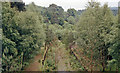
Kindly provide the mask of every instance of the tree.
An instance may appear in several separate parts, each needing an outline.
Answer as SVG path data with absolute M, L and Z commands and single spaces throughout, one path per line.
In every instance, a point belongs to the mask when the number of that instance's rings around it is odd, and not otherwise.
M 88 6 L 85 12 L 82 14 L 80 19 L 76 26 L 77 30 L 75 31 L 78 31 L 78 35 L 79 39 L 78 37 L 77 42 L 80 48 L 84 48 L 84 51 L 88 51 L 88 49 L 87 49 L 88 47 L 90 52 L 88 53 L 92 53 L 91 56 L 91 57 L 93 56 L 92 60 L 94 60 L 96 58 L 97 60 L 101 59 L 101 63 L 100 61 L 98 62 L 102 64 L 103 70 L 104 71 L 107 65 L 108 47 L 109 49 L 110 45 L 111 38 L 112 39 L 114 39 L 114 35 L 112 38 L 109 37 L 112 37 L 108 34 L 111 34 L 109 33 L 114 31 L 112 30 L 111 30 L 114 24 L 113 18 L 113 14 L 112 13 L 106 4 L 102 7 L 99 6 L 99 3 L 94 2 L 90 2 L 88 5 Z M 96 53 L 99 53 L 99 56 L 95 56 Z
M 24 4 L 22 0 L 20 1 L 22 2 L 10 2 L 11 6 L 11 8 L 15 8 L 14 7 L 18 9 L 18 11 L 25 11 L 25 2 Z
M 63 18 L 59 18 L 59 25 L 61 25 L 61 27 L 64 23 L 64 19 Z
M 2 49 L 3 47 L 2 52 L 3 52 L 2 55 L 2 65 L 3 71 L 10 71 L 21 70 L 22 68 L 22 61 L 21 63 L 22 56 L 23 55 L 19 54 L 17 48 L 15 47 L 16 45 L 16 43 L 12 41 L 11 40 L 6 38 L 6 37 L 3 36 L 3 41 L 2 39 L 3 42 L 2 47 L 3 45 Z
M 34 52 L 31 50 L 36 50 L 40 49 L 41 45 L 42 46 L 45 39 L 45 35 L 44 30 L 42 27 L 43 27 L 42 22 L 42 17 L 40 16 L 37 15 L 39 14 L 32 12 L 22 12 L 18 14 L 16 14 L 18 15 L 14 17 L 14 19 L 16 23 L 17 25 L 18 23 L 18 27 L 17 27 L 19 32 L 21 36 L 21 39 L 19 43 L 17 44 L 19 45 L 21 45 L 17 47 L 21 50 L 19 51 L 25 52 L 24 57 L 27 57 L 25 56 L 29 57 L 28 58 L 29 60 L 30 54 L 29 56 L 26 55 L 28 55 L 28 54 Z
M 30 4 L 26 6 L 26 10 L 32 12 L 38 12 L 38 8 L 33 1 L 31 4 L 30 2 Z
M 46 29 L 46 36 L 45 45 L 49 45 L 54 39 L 54 34 L 52 30 L 52 28 L 51 30 L 47 24 Z
M 67 10 L 69 16 L 71 16 L 75 17 L 77 12 L 75 9 L 71 8 Z
M 56 23 L 62 25 L 63 25 L 63 20 L 62 20 L 64 9 L 61 7 L 54 4 L 51 4 L 48 8 L 46 13 L 48 18 L 51 22 L 51 24 L 55 24 Z
M 20 12 L 16 10 L 15 9 L 17 8 L 12 8 L 10 7 L 10 3 L 3 3 L 3 11 L 2 15 L 3 15 L 2 17 L 3 21 L 2 25 L 3 29 L 3 35 L 4 36 L 3 38 L 2 49 L 3 53 L 2 51 L 3 59 L 3 71 L 13 71 L 22 70 L 26 65 L 27 63 L 28 65 L 28 60 L 30 60 L 36 53 L 36 51 L 39 51 L 45 40 L 45 35 L 43 25 L 42 17 L 35 12 L 27 12 L 29 11 L 24 12 Z
M 68 23 L 71 24 L 75 24 L 75 18 L 73 16 L 69 16 L 67 19 Z

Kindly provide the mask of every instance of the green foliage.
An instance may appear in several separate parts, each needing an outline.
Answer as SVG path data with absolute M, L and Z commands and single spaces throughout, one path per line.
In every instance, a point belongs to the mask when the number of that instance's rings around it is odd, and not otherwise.
M 72 8 L 67 10 L 69 16 L 71 16 L 75 17 L 76 15 L 76 10 Z
M 54 39 L 58 39 L 58 42 L 54 42 L 58 45 L 62 45 L 56 48 L 67 48 L 68 50 L 67 49 L 68 53 L 70 47 L 73 42 L 75 44 L 73 45 L 74 51 L 77 44 L 78 49 L 76 49 L 81 51 L 80 52 L 84 51 L 83 55 L 87 56 L 89 58 L 93 57 L 92 60 L 94 60 L 100 64 L 103 68 L 103 70 L 108 70 L 115 71 L 120 66 L 119 64 L 120 58 L 119 56 L 120 50 L 119 51 L 120 46 L 120 39 L 118 34 L 120 29 L 120 25 L 118 22 L 118 16 L 113 16 L 112 12 L 106 3 L 104 6 L 100 6 L 100 4 L 96 2 L 89 2 L 87 7 L 85 11 L 77 11 L 74 9 L 68 9 L 66 13 L 64 10 L 61 6 L 57 6 L 56 4 L 51 4 L 48 8 L 44 7 L 38 6 L 33 3 L 30 4 L 25 6 L 23 2 L 18 3 L 16 2 L 5 2 L 7 3 L 3 3 L 2 10 L 2 25 L 0 25 L 1 31 L 3 31 L 3 38 L 2 40 L 0 36 L 0 41 L 4 41 L 2 43 L 2 54 L 3 58 L 2 59 L 2 63 L 3 71 L 12 71 L 23 70 L 25 66 L 29 65 L 29 60 L 33 58 L 36 54 L 41 53 L 40 51 L 39 53 L 41 47 L 45 47 L 49 45 L 50 46 L 50 44 Z M 56 70 L 57 67 L 53 61 L 55 61 L 55 53 L 56 47 L 50 47 L 50 48 L 47 55 L 47 59 L 45 61 L 45 65 L 43 66 L 45 71 L 52 71 Z M 71 56 L 70 62 L 73 69 L 76 70 L 84 70 L 84 67 L 78 62 L 74 56 Z M 109 60 L 108 61 L 108 56 L 109 56 L 113 57 Z M 1 23 L 1 18 L 0 21 Z
M 53 30 L 48 27 L 50 26 L 46 26 L 46 40 L 45 41 L 46 45 L 49 45 L 54 39 L 54 35 Z
M 54 4 L 51 4 L 48 8 L 46 13 L 48 18 L 51 22 L 51 24 L 55 24 L 56 23 L 62 25 L 65 23 L 63 21 L 65 20 L 62 19 L 64 10 L 63 8 Z
M 21 2 L 10 2 L 11 8 L 15 8 L 13 7 L 17 8 L 18 11 L 25 11 L 25 2 L 24 4 L 21 0 Z
M 27 6 L 26 5 L 26 10 L 30 12 L 38 12 L 38 8 L 37 7 L 34 3 L 33 1 L 32 3 Z
M 95 58 L 103 57 L 104 57 L 101 62 L 103 67 L 103 71 L 106 66 L 107 64 L 107 58 L 108 54 L 110 51 L 110 50 L 108 51 L 108 48 L 112 47 L 111 46 L 115 48 L 114 44 L 113 46 L 113 42 L 115 42 L 115 39 L 119 37 L 116 37 L 118 32 L 117 33 L 118 29 L 116 23 L 115 21 L 114 23 L 114 17 L 110 9 L 109 9 L 107 4 L 106 4 L 102 7 L 99 6 L 99 3 L 94 2 L 90 2 L 88 6 L 86 11 L 82 14 L 79 21 L 76 26 L 77 31 L 81 31 L 77 33 L 79 34 L 78 35 L 79 39 L 78 37 L 77 42 L 78 43 L 80 48 L 88 49 L 86 48 L 92 49 L 93 53 L 100 53 L 99 50 L 101 51 L 102 55 L 101 57 L 100 54 Z M 120 47 L 116 46 L 116 50 L 118 50 L 118 48 Z M 116 53 L 114 49 L 114 51 L 117 56 L 117 51 Z M 111 50 L 112 52 L 113 48 L 111 48 Z M 113 56 L 113 53 L 110 55 Z M 92 55 L 95 57 L 94 54 Z
M 29 59 L 33 57 L 30 55 L 31 53 L 32 55 L 32 52 L 39 50 L 41 46 L 42 46 L 44 41 L 45 41 L 45 32 L 43 28 L 42 21 L 42 17 L 40 16 L 38 16 L 38 14 L 33 12 L 29 12 L 25 11 L 27 12 L 22 12 L 18 14 L 16 14 L 18 15 L 14 17 L 16 24 L 18 24 L 18 30 L 20 34 L 21 38 L 20 40 L 22 40 L 17 44 L 19 44 L 18 49 L 19 47 L 19 51 L 21 51 L 25 52 L 24 57 L 27 57 L 23 59 Z M 29 54 L 29 57 L 28 55 Z
M 11 40 L 4 37 L 3 38 L 3 42 L 2 47 L 3 45 L 2 50 L 3 54 L 2 55 L 2 65 L 3 71 L 8 71 L 21 70 L 22 69 L 22 65 L 21 67 L 22 63 L 21 61 L 22 57 L 19 53 L 18 55 L 18 50 L 14 47 L 16 46 L 15 42 L 11 41 Z
M 75 18 L 72 16 L 71 16 L 67 18 L 68 23 L 71 24 L 75 24 Z
M 3 11 L 2 16 L 3 14 L 2 20 L 3 18 L 3 25 L 2 23 L 3 29 L 3 42 L 2 46 L 3 54 L 3 71 L 10 71 L 21 70 L 26 66 L 26 62 L 32 58 L 33 58 L 35 52 L 39 50 L 45 40 L 45 34 L 42 22 L 43 22 L 42 17 L 39 15 L 38 17 L 38 13 L 34 12 L 27 12 L 29 11 L 23 12 L 19 12 L 16 10 L 12 8 L 10 8 L 10 4 L 8 3 L 3 3 Z
M 66 48 L 70 46 L 68 45 L 76 40 L 76 35 L 75 31 L 66 30 L 62 32 L 64 32 L 64 34 L 62 40 L 62 41 L 66 46 Z

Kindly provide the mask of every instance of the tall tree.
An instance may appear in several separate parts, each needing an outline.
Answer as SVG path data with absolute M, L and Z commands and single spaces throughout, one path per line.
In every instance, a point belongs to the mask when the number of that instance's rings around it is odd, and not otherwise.
M 42 46 L 45 39 L 45 35 L 43 26 L 42 22 L 43 23 L 41 15 L 37 15 L 39 14 L 35 12 L 27 12 L 29 11 L 24 12 L 20 12 L 14 9 L 16 8 L 10 8 L 10 3 L 3 3 L 3 11 L 2 15 L 3 15 L 2 17 L 3 21 L 2 25 L 3 29 L 3 38 L 2 49 L 3 53 L 2 51 L 3 59 L 3 71 L 13 71 L 22 70 L 26 65 L 27 63 L 28 65 L 28 60 L 30 60 L 35 55 L 36 51 L 40 50 L 41 46 Z
M 103 68 L 103 72 L 104 71 L 107 65 L 108 47 L 109 49 L 110 45 L 110 40 L 115 38 L 113 37 L 115 36 L 111 37 L 110 36 L 109 34 L 114 31 L 110 30 L 112 29 L 111 26 L 112 28 L 114 23 L 113 19 L 113 15 L 109 8 L 108 7 L 106 3 L 102 8 L 101 6 L 100 8 L 99 3 L 93 2 L 89 2 L 89 3 L 85 12 L 82 14 L 80 19 L 76 26 L 77 30 L 77 31 L 81 31 L 79 32 L 78 33 L 78 38 L 79 36 L 78 40 L 77 40 L 80 47 L 85 49 L 89 48 L 89 52 L 91 50 L 93 51 L 90 53 L 94 53 L 93 56 L 94 56 L 93 59 L 97 58 L 98 60 L 101 59 L 101 63 Z M 97 57 L 96 58 L 95 53 L 99 53 L 99 56 Z M 107 35 L 109 36 L 106 36 Z

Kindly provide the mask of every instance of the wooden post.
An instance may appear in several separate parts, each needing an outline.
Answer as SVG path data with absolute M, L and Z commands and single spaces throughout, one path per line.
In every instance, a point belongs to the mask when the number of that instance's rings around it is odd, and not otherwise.
M 92 63 L 93 59 L 92 61 L 93 57 L 93 47 L 91 50 L 91 73 L 92 73 Z
M 43 57 L 42 61 L 42 65 L 44 65 L 44 62 L 46 58 L 49 47 L 50 46 L 48 46 L 45 51 Z
M 23 67 L 22 63 L 23 65 L 23 57 L 24 53 L 22 51 L 21 56 L 22 54 L 21 63 L 21 69 Z

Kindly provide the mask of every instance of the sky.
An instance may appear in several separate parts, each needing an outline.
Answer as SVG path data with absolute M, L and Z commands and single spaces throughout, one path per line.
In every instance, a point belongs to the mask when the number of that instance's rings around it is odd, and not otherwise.
M 77 10 L 85 9 L 85 7 L 88 2 L 88 1 L 92 1 L 90 0 L 24 0 L 22 1 L 26 3 L 24 4 L 28 4 L 32 2 L 33 2 L 37 5 L 40 6 L 47 7 L 51 4 L 53 3 L 59 6 L 62 6 L 63 7 L 65 11 L 70 8 L 73 8 Z M 93 0 L 99 2 L 100 2 L 102 6 L 104 3 L 108 3 L 108 6 L 111 7 L 117 7 L 118 5 L 118 3 L 120 0 Z

